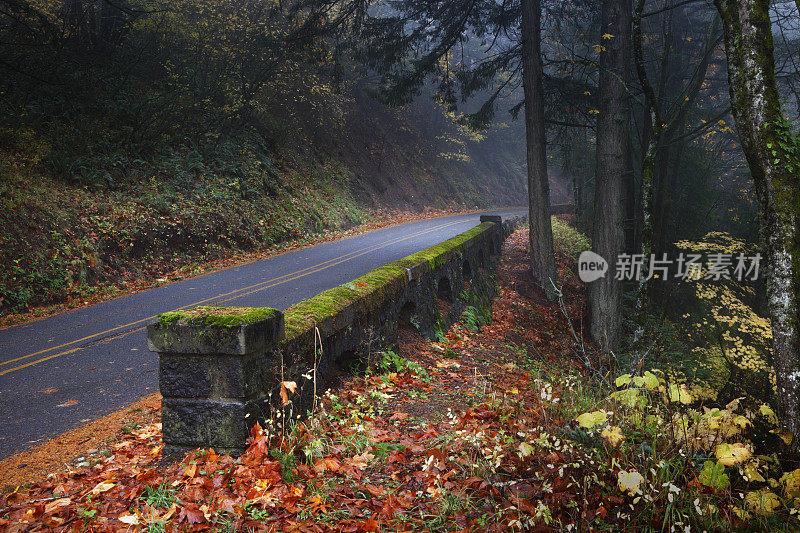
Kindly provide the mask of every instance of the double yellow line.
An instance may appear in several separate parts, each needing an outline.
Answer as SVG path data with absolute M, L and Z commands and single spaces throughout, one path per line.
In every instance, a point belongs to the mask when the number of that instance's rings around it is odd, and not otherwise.
M 469 220 L 460 220 L 442 224 L 414 233 L 372 245 L 306 268 L 256 284 L 245 287 L 192 303 L 173 310 L 177 311 L 236 294 L 235 298 L 228 298 L 227 301 L 273 287 L 320 271 L 345 262 L 382 248 L 428 233 L 459 224 L 467 223 Z M 154 315 L 146 318 L 122 325 L 78 339 L 6 361 L 0 363 L 0 367 L 27 359 L 98 337 L 106 334 L 150 321 L 159 315 Z M 0 371 L 0 376 L 35 365 L 48 360 L 82 350 L 85 346 L 78 346 L 53 354 L 4 370 Z

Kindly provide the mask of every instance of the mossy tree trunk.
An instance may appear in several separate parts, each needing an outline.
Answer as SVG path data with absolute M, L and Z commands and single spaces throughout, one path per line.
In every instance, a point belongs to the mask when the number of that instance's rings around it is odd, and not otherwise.
M 800 306 L 800 246 L 797 227 L 800 219 L 800 145 L 791 127 L 782 116 L 774 69 L 773 44 L 768 0 L 714 0 L 722 19 L 732 109 L 744 152 L 754 181 L 760 208 L 760 226 L 767 263 L 767 296 L 773 334 L 773 356 L 777 382 L 777 398 L 779 419 L 785 428 L 800 436 L 800 329 L 798 325 Z
M 531 267 L 534 278 L 543 290 L 548 300 L 554 300 L 556 296 L 554 285 L 556 277 L 550 210 L 549 187 L 546 157 L 546 137 L 542 82 L 543 73 L 540 44 L 541 35 L 540 30 L 541 8 L 540 0 L 522 0 L 522 48 L 523 82 L 525 102 L 525 114 L 529 205 L 530 243 Z
M 626 88 L 630 53 L 631 0 L 604 0 L 602 5 L 601 40 L 604 47 L 600 57 L 599 98 L 596 150 L 596 177 L 592 242 L 593 250 L 609 262 L 609 273 L 589 285 L 589 292 L 591 319 L 591 334 L 604 352 L 613 351 L 619 347 L 621 320 L 621 284 L 615 277 L 617 256 L 623 251 L 625 244 L 624 217 L 625 213 L 624 192 L 629 142 L 630 104 Z
M 659 148 L 663 129 L 658 103 L 654 89 L 649 80 L 644 61 L 642 35 L 642 16 L 645 0 L 637 0 L 633 23 L 634 60 L 639 81 L 645 96 L 646 111 L 649 116 L 650 129 L 647 147 L 643 157 L 641 172 L 642 204 L 642 212 L 643 220 L 640 251 L 644 258 L 642 266 L 642 279 L 640 280 L 637 301 L 637 310 L 642 311 L 645 306 L 645 280 L 653 245 L 654 223 L 654 181 L 656 156 Z

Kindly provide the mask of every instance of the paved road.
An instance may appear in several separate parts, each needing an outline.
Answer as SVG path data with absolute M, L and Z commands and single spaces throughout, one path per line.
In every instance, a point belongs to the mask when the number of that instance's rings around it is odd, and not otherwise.
M 157 391 L 157 356 L 147 351 L 145 325 L 158 313 L 200 304 L 228 306 L 266 306 L 282 309 L 360 276 L 372 269 L 444 241 L 476 225 L 480 214 L 446 217 L 409 223 L 288 253 L 253 263 L 235 267 L 0 331 L 0 460 L 86 422 L 117 410 L 144 396 Z M 486 214 L 525 215 L 525 211 L 504 210 Z

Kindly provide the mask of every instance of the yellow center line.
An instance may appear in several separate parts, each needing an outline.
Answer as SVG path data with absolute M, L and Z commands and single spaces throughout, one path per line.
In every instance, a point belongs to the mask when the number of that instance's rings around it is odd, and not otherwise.
M 462 220 L 445 223 L 408 235 L 366 247 L 301 270 L 297 271 L 263 282 L 238 289 L 193 303 L 173 310 L 176 311 L 251 289 L 256 289 L 238 297 L 243 296 L 312 274 L 361 256 L 392 244 L 454 225 L 470 222 L 468 220 Z M 151 320 L 159 315 L 154 315 L 149 317 L 110 329 L 72 341 L 0 363 L 0 366 L 38 355 L 83 341 L 97 337 L 101 335 Z M 82 346 L 64 351 L 9 369 L 0 372 L 0 376 L 64 355 L 80 351 Z
M 396 240 L 396 242 L 387 242 L 380 245 L 376 245 L 374 249 L 367 250 L 358 254 L 314 270 L 300 274 L 288 279 L 282 280 L 278 282 L 251 290 L 245 293 L 236 295 L 223 301 L 226 302 L 231 301 L 275 286 L 307 275 L 312 274 L 339 264 L 353 259 L 382 248 L 409 238 L 411 236 Z M 448 224 L 446 227 L 467 222 L 468 221 L 461 221 Z
M 208 302 L 215 299 L 227 296 L 262 285 L 271 283 L 309 270 L 314 269 L 349 256 L 374 247 L 379 245 L 371 245 L 371 246 L 363 248 L 324 262 L 262 282 L 211 297 L 182 307 L 172 311 L 175 311 Z M 94 334 L 59 345 L 47 348 L 43 350 L 2 362 L 0 362 L 0 366 L 8 364 L 64 347 L 121 329 L 147 321 L 158 315 L 154 315 L 137 321 L 122 325 Z M 433 228 L 410 235 L 404 238 L 409 238 L 431 231 L 445 227 L 447 225 L 440 225 Z M 390 240 L 385 242 L 391 244 L 395 240 Z M 396 238 L 402 240 L 403 238 Z

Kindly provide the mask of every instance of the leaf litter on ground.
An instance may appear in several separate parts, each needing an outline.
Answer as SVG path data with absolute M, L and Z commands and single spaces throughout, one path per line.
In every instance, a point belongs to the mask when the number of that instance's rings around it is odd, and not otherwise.
M 507 241 L 498 274 L 499 285 L 490 323 L 477 332 L 457 323 L 435 343 L 405 332 L 392 370 L 351 376 L 321 397 L 319 410 L 308 419 L 292 421 L 284 428 L 253 426 L 247 450 L 239 458 L 220 454 L 211 449 L 190 451 L 179 461 L 164 461 L 159 420 L 119 435 L 106 451 L 80 466 L 0 496 L 0 529 L 15 533 L 25 531 L 272 531 L 301 532 L 442 531 L 590 531 L 601 525 L 607 530 L 623 530 L 642 492 L 644 477 L 634 469 L 623 469 L 614 457 L 624 439 L 619 427 L 605 425 L 606 412 L 595 411 L 576 422 L 580 408 L 567 408 L 565 400 L 586 373 L 567 317 L 581 317 L 584 309 L 584 291 L 563 256 L 558 260 L 566 313 L 535 290 L 526 264 L 527 230 L 516 231 Z M 776 507 L 770 494 L 749 505 L 758 510 Z M 281 389 L 287 400 L 294 392 L 289 381 Z M 599 425 L 605 431 L 593 437 L 585 432 Z M 729 452 L 741 461 L 745 455 L 737 448 Z M 601 461 L 598 446 L 609 452 Z

